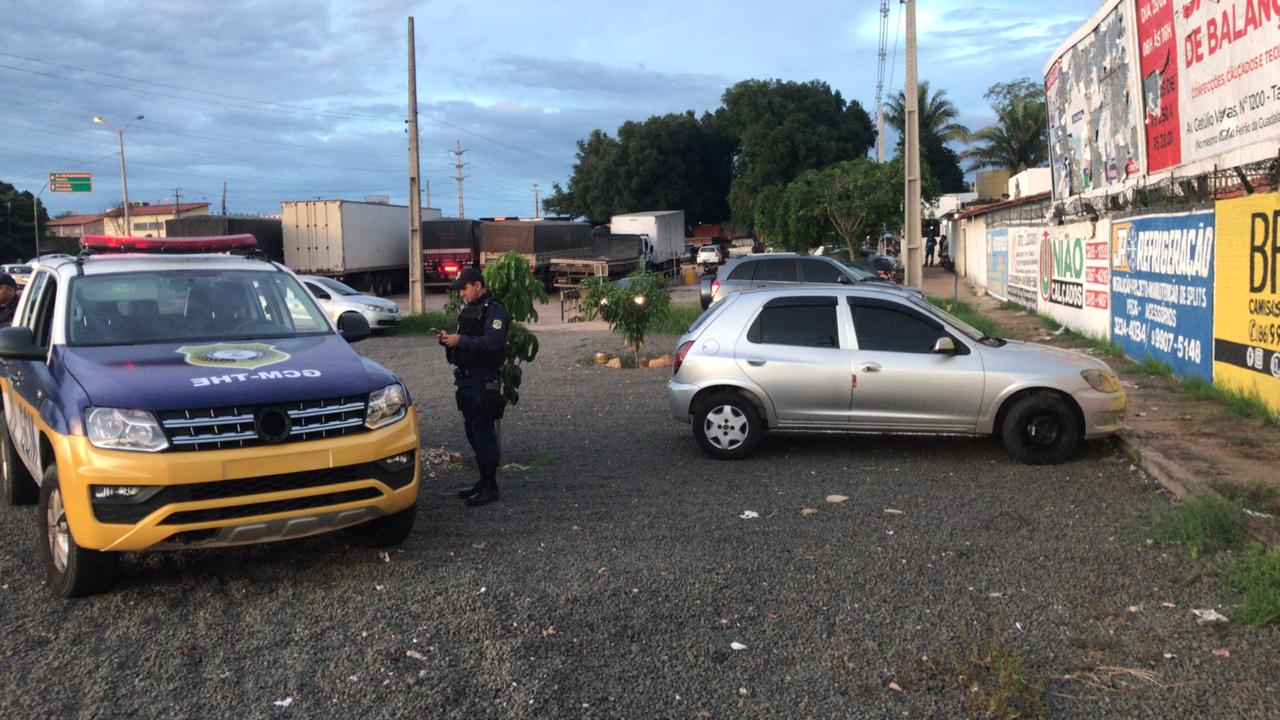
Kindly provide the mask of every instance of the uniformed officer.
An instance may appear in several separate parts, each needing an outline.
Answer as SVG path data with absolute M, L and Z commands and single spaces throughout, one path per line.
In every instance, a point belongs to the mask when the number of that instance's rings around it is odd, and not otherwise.
M 0 327 L 8 327 L 12 323 L 18 299 L 17 284 L 13 277 L 7 273 L 0 273 Z
M 455 366 L 456 405 L 463 414 L 467 438 L 475 453 L 480 479 L 475 485 L 459 492 L 459 497 L 472 507 L 495 502 L 499 497 L 496 476 L 500 461 L 500 449 L 495 423 L 503 415 L 505 399 L 501 392 L 500 370 L 505 360 L 505 341 L 509 323 L 507 311 L 485 285 L 481 272 L 472 266 L 463 269 L 450 288 L 459 292 L 466 305 L 459 315 L 457 331 L 453 333 L 440 332 L 437 339 L 446 349 L 448 361 Z

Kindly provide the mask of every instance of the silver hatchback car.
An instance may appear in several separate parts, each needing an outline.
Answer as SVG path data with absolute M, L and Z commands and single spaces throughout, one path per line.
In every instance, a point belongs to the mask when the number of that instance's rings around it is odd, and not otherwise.
M 708 309 L 679 341 L 668 396 L 670 415 L 691 424 L 695 440 L 706 454 L 722 460 L 749 456 L 766 430 L 802 430 L 872 432 L 927 432 L 1001 436 L 1011 455 L 1030 464 L 1050 464 L 1064 461 L 1082 440 L 1111 435 L 1122 427 L 1127 399 L 1118 379 L 1105 363 L 1087 355 L 1046 346 L 989 337 L 911 293 L 865 286 L 806 285 L 734 293 Z

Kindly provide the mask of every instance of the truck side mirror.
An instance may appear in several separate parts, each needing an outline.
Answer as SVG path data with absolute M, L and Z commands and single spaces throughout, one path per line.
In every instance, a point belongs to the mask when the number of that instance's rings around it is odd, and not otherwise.
M 30 328 L 23 326 L 11 326 L 0 329 L 0 358 L 18 360 L 44 360 L 48 354 L 48 349 L 34 345 L 34 337 Z

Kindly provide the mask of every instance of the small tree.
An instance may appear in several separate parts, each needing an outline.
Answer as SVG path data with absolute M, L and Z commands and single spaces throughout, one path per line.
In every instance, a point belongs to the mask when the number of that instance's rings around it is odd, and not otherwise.
M 539 349 L 538 339 L 521 323 L 537 321 L 538 315 L 534 305 L 535 298 L 542 304 L 549 302 L 543 283 L 532 273 L 526 260 L 517 253 L 507 252 L 497 262 L 484 268 L 483 273 L 486 286 L 506 309 L 510 317 L 511 324 L 507 332 L 504 363 L 501 372 L 503 395 L 512 406 L 518 404 L 522 373 L 521 363 L 531 362 L 535 359 Z
M 606 278 L 588 278 L 580 284 L 584 294 L 583 309 L 590 316 L 598 316 L 608 323 L 612 331 L 623 335 L 626 346 L 632 351 L 638 366 L 640 350 L 643 346 L 646 334 L 653 324 L 666 316 L 670 309 L 670 296 L 659 275 L 639 269 L 624 281 L 616 283 Z

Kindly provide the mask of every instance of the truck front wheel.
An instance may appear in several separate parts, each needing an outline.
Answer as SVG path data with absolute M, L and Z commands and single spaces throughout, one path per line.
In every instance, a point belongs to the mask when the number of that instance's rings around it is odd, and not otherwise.
M 69 528 L 55 463 L 45 469 L 38 504 L 38 522 L 41 539 L 42 556 L 50 585 L 60 596 L 69 598 L 82 597 L 107 591 L 116 583 L 119 556 L 115 553 L 90 550 L 78 546 Z

